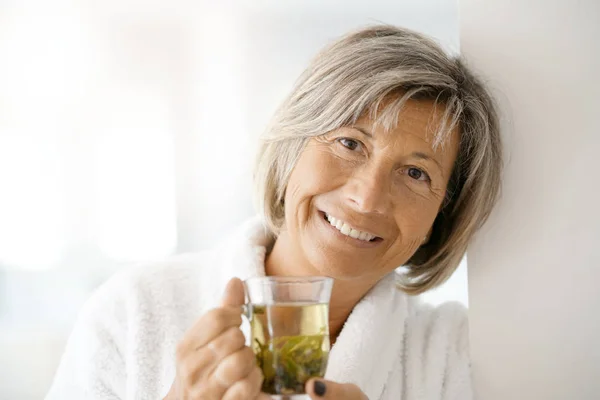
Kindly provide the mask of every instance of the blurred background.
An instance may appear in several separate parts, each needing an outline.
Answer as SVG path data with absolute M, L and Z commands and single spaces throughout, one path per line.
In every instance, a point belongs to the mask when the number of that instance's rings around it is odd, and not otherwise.
M 114 272 L 135 264 L 208 247 L 253 213 L 251 172 L 256 141 L 271 115 L 315 52 L 339 35 L 368 24 L 384 22 L 409 27 L 434 36 L 450 53 L 459 52 L 458 11 L 457 0 L 370 1 L 265 0 L 229 1 L 54 0 L 43 3 L 0 1 L 0 399 L 40 399 L 46 393 L 78 310 L 91 292 Z M 427 302 L 438 303 L 449 299 L 467 303 L 466 262 L 443 288 L 425 295 Z

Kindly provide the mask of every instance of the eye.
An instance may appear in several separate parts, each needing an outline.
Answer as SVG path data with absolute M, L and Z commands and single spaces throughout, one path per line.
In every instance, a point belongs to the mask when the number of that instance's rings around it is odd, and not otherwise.
M 359 148 L 361 144 L 359 141 L 353 139 L 347 138 L 341 138 L 337 140 L 341 145 L 350 150 L 353 151 Z
M 412 179 L 420 181 L 429 181 L 430 179 L 427 173 L 424 171 L 418 168 L 414 167 L 410 167 L 407 171 L 408 174 Z

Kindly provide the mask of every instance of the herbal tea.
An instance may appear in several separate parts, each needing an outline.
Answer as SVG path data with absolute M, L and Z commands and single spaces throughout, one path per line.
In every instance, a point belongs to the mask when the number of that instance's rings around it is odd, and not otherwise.
M 305 394 L 304 384 L 311 377 L 323 377 L 327 363 L 330 347 L 328 327 L 328 304 L 277 303 L 272 305 L 252 305 L 251 330 L 252 347 L 256 355 L 258 364 L 263 372 L 264 378 L 262 391 L 271 394 Z

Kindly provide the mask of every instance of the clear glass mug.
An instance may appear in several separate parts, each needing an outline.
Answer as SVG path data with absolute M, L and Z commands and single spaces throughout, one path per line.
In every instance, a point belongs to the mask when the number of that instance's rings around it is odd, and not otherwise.
M 264 376 L 262 391 L 271 395 L 272 399 L 285 400 L 293 400 L 306 399 L 304 387 L 306 381 L 312 377 L 324 377 L 330 348 L 328 313 L 333 279 L 325 277 L 256 277 L 244 281 L 247 299 L 244 311 L 250 322 L 250 335 L 251 345 Z

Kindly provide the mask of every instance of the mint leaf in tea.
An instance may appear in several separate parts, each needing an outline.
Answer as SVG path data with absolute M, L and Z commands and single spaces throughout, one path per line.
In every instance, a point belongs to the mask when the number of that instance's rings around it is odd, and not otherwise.
M 251 328 L 252 347 L 257 359 L 257 363 L 263 372 L 264 378 L 262 391 L 271 394 L 304 394 L 304 384 L 311 377 L 323 377 L 327 363 L 330 348 L 328 326 L 328 304 L 296 304 L 277 303 L 273 305 L 253 305 L 252 309 Z

